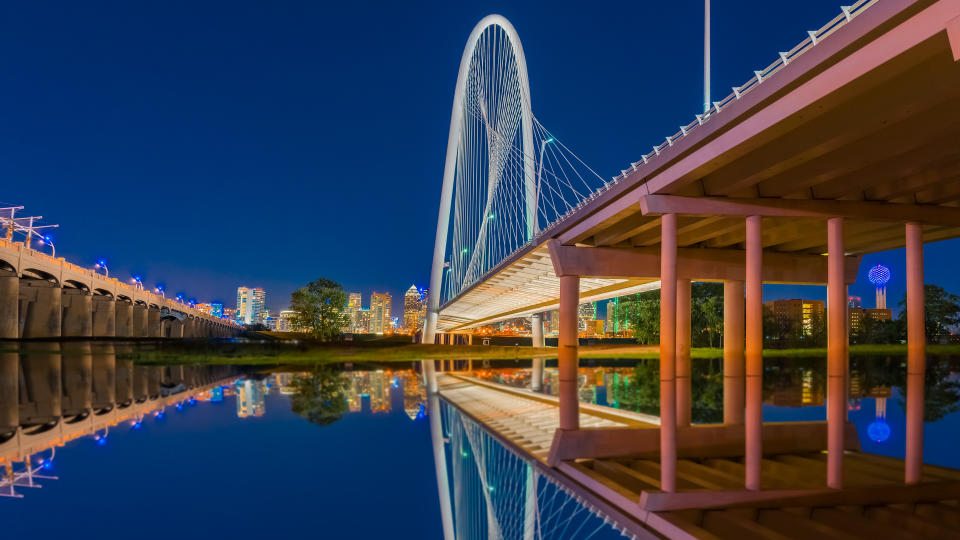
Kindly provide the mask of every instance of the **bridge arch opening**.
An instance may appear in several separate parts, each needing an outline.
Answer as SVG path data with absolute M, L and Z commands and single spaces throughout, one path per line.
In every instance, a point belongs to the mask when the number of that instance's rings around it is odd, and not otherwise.
M 60 286 L 60 280 L 55 276 L 42 270 L 33 268 L 28 268 L 23 270 L 23 278 L 47 281 Z

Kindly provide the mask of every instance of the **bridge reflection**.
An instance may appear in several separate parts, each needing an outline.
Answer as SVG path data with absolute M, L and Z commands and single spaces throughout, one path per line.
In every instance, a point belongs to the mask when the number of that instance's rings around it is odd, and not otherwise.
M 92 437 L 100 444 L 105 444 L 111 427 L 127 422 L 136 430 L 147 415 L 161 416 L 166 407 L 212 398 L 222 386 L 236 379 L 242 372 L 233 366 L 152 366 L 134 365 L 133 360 L 123 358 L 131 346 L 96 342 L 38 342 L 6 345 L 0 352 L 0 466 L 4 470 L 0 482 L 0 496 L 21 497 L 18 487 L 38 487 L 37 480 L 56 478 L 42 473 L 51 468 L 56 449 L 77 438 Z

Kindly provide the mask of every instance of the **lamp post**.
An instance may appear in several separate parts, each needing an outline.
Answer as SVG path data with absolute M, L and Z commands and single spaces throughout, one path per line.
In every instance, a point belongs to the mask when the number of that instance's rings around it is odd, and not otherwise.
M 163 285 L 159 285 L 155 287 L 154 292 L 161 295 L 161 297 L 165 299 L 165 291 Z
M 95 265 L 94 268 L 103 270 L 105 277 L 109 277 L 109 270 L 104 259 L 100 259 Z
M 533 222 L 534 221 L 533 231 L 535 235 L 539 231 L 537 210 L 539 207 L 539 197 L 540 193 L 541 177 L 543 166 L 543 157 L 545 152 L 545 148 L 547 144 L 554 142 L 554 137 L 549 137 L 542 141 L 540 150 L 536 180 L 534 202 Z
M 138 275 L 134 275 L 136 276 L 131 277 L 131 283 L 134 284 L 137 290 L 144 290 L 144 287 L 142 281 L 142 276 Z
M 41 245 L 45 244 L 50 246 L 51 250 L 51 257 L 56 258 L 55 250 L 55 246 L 50 235 L 45 235 L 37 242 Z

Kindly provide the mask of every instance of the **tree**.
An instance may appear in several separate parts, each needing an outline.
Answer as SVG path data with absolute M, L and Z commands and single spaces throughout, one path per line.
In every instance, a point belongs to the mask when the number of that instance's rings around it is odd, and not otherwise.
M 655 344 L 659 342 L 660 300 L 660 291 L 648 291 L 621 298 L 617 315 L 622 326 L 633 330 L 637 342 L 643 344 Z
M 318 340 L 327 341 L 341 334 L 343 328 L 349 324 L 349 317 L 346 311 L 348 296 L 340 284 L 328 279 L 320 278 L 293 292 L 291 296 L 291 309 L 295 312 L 294 323 L 297 328 L 308 331 Z
M 723 287 L 722 283 L 697 282 L 692 284 L 691 291 L 691 323 L 692 345 L 713 347 L 715 342 L 719 345 L 723 330 Z
M 925 330 L 927 343 L 937 343 L 943 338 L 949 335 L 952 327 L 960 323 L 960 297 L 948 292 L 940 286 L 925 283 L 924 288 Z M 900 320 L 905 323 L 907 319 L 906 294 L 899 304 L 902 309 L 899 316 Z
M 291 410 L 311 422 L 321 426 L 329 425 L 339 420 L 348 410 L 346 391 L 349 382 L 338 369 L 327 366 L 316 365 L 310 373 L 303 375 L 296 375 L 292 381 L 293 391 L 291 398 Z

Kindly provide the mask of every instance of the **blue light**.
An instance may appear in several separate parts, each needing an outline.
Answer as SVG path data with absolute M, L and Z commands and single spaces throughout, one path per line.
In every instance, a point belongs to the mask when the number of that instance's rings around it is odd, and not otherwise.
M 138 421 L 133 424 L 132 429 L 137 430 L 141 429 L 142 427 L 142 422 Z
M 888 440 L 891 435 L 891 428 L 885 422 L 875 421 L 868 426 L 868 437 L 875 442 L 882 443 Z
M 107 443 L 107 438 L 104 436 L 98 436 L 96 439 L 97 444 L 100 446 L 105 446 Z
M 44 460 L 42 463 L 42 466 L 44 470 L 52 470 L 53 466 L 53 462 L 48 460 Z
M 158 420 L 162 419 L 166 416 L 165 415 L 162 411 L 158 412 L 157 412 L 155 416 Z
M 876 286 L 881 287 L 885 286 L 891 279 L 891 273 L 889 268 L 883 265 L 879 264 L 870 268 L 868 274 L 868 280 Z
M 183 403 L 181 402 L 176 405 L 176 409 L 179 410 L 183 410 Z

